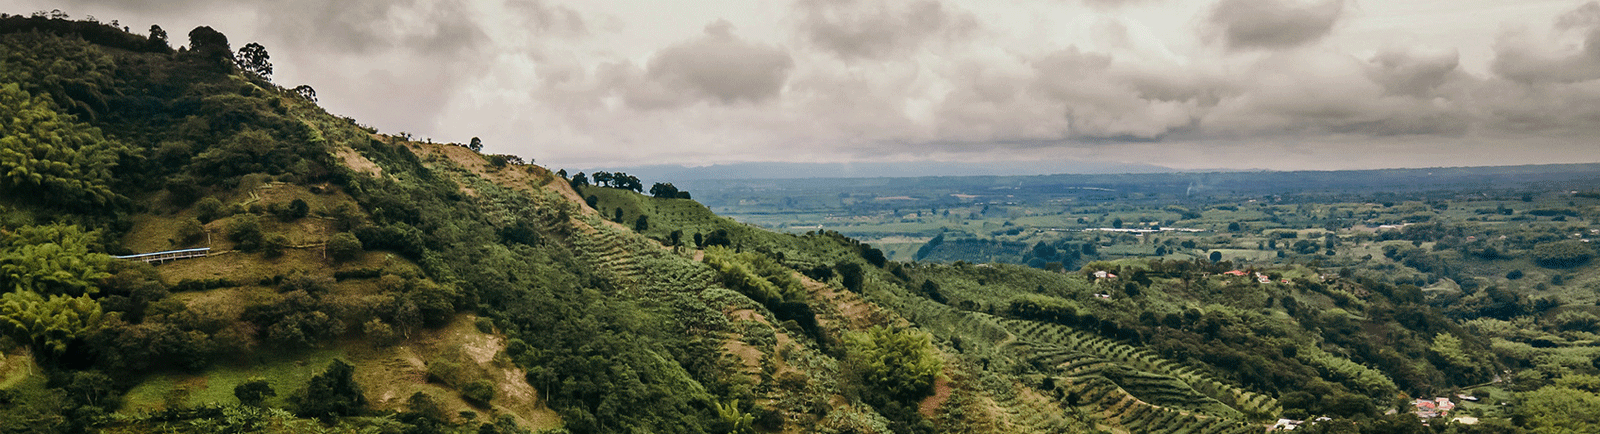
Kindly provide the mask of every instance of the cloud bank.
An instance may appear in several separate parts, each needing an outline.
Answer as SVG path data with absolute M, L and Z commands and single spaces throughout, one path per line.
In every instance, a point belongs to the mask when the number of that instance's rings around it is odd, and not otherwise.
M 919 160 L 972 161 L 1100 159 L 1191 168 L 1251 167 L 1292 169 L 1600 161 L 1592 141 L 1600 135 L 1600 3 L 1540 0 L 1510 7 L 1493 1 L 1222 0 L 1195 2 L 1148 0 L 1007 0 L 991 2 L 940 0 L 798 0 L 776 3 L 715 0 L 675 5 L 600 0 L 402 1 L 181 2 L 187 12 L 172 14 L 172 2 L 76 0 L 63 9 L 145 27 L 154 22 L 179 35 L 194 25 L 212 25 L 238 44 L 257 40 L 271 49 L 281 83 L 314 85 L 327 108 L 389 131 L 458 142 L 479 135 L 493 152 L 515 153 L 556 165 L 703 164 L 748 161 L 825 162 Z M 11 13 L 58 7 L 29 0 L 12 0 Z

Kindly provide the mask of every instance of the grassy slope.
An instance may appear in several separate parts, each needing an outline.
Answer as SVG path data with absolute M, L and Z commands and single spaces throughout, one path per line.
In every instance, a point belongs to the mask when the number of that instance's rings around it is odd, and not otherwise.
M 175 405 L 180 407 L 214 403 L 234 403 L 233 388 L 256 377 L 264 378 L 279 394 L 266 402 L 272 406 L 289 406 L 290 393 L 322 370 L 335 358 L 342 359 L 356 367 L 357 379 L 375 409 L 403 409 L 406 398 L 418 392 L 430 395 L 450 414 L 471 411 L 513 415 L 523 427 L 538 429 L 560 426 L 559 417 L 537 400 L 536 392 L 522 380 L 523 373 L 501 355 L 505 347 L 505 338 L 478 331 L 472 315 L 462 315 L 445 327 L 435 330 L 424 330 L 392 346 L 379 346 L 364 339 L 347 339 L 318 350 L 285 356 L 261 355 L 249 360 L 221 364 L 206 372 L 194 374 L 168 373 L 151 375 L 126 394 L 123 412 L 153 411 Z M 491 410 L 469 404 L 449 385 L 429 380 L 427 364 L 435 361 L 462 363 L 497 381 L 497 391 Z
M 499 354 L 505 348 L 505 336 L 478 332 L 470 315 L 462 315 L 442 330 L 420 330 L 394 346 L 379 346 L 359 335 L 360 324 L 346 325 L 357 332 L 342 340 L 305 352 L 279 354 L 261 350 L 245 358 L 221 363 L 202 373 L 155 373 L 142 379 L 128 394 L 123 412 L 154 410 L 172 405 L 189 406 L 206 403 L 233 404 L 232 388 L 252 377 L 265 377 L 279 394 L 267 403 L 284 406 L 290 394 L 337 357 L 356 366 L 357 379 L 377 409 L 402 409 L 405 398 L 418 391 L 432 395 L 450 414 L 470 410 L 509 414 L 531 430 L 559 426 L 559 417 L 542 403 L 517 368 Z M 186 309 L 214 313 L 236 321 L 244 305 L 274 300 L 277 289 L 264 281 L 299 272 L 330 280 L 336 271 L 375 269 L 410 275 L 421 274 L 416 265 L 398 255 L 372 250 L 353 260 L 335 263 L 327 258 L 321 247 L 336 230 L 328 213 L 338 206 L 361 207 L 338 187 L 328 184 L 308 185 L 274 182 L 264 176 L 245 176 L 234 189 L 212 189 L 210 196 L 222 200 L 225 209 L 259 212 L 267 206 L 302 199 L 310 205 L 311 216 L 287 223 L 268 215 L 260 217 L 263 233 L 285 235 L 291 247 L 280 257 L 236 251 L 234 243 L 227 239 L 228 225 L 239 216 L 226 216 L 204 225 L 210 236 L 192 244 L 175 240 L 179 223 L 196 215 L 194 208 L 168 205 L 165 191 L 155 191 L 138 198 L 147 211 L 132 217 L 133 225 L 122 238 L 123 247 L 136 253 L 206 245 L 214 249 L 211 257 L 178 261 L 155 267 L 168 286 L 186 280 L 227 279 L 243 286 L 175 294 L 171 299 L 183 302 Z M 329 151 L 354 168 L 359 176 L 382 176 L 372 163 L 340 144 L 372 137 L 348 122 L 330 116 L 310 102 L 285 97 L 281 100 L 295 117 L 313 127 L 331 143 Z M 429 381 L 426 364 L 435 360 L 455 360 L 472 367 L 476 376 L 494 379 L 500 387 L 492 409 L 477 408 L 463 401 L 452 385 Z M 331 297 L 364 300 L 380 295 L 375 279 L 357 279 L 334 283 Z M 478 348 L 475 354 L 465 355 L 460 348 Z
M 466 410 L 485 411 L 463 401 L 452 386 L 428 380 L 426 362 L 441 357 L 463 359 L 454 348 L 470 347 L 475 342 L 490 353 L 471 362 L 481 368 L 483 377 L 498 379 L 502 399 L 494 401 L 496 413 L 510 414 L 531 429 L 559 426 L 559 417 L 536 400 L 536 395 L 522 380 L 521 370 L 494 356 L 504 348 L 504 337 L 482 333 L 473 328 L 470 315 L 464 315 L 442 330 L 424 330 L 392 347 L 380 347 L 360 337 L 348 338 L 309 352 L 278 356 L 259 354 L 249 359 L 221 363 L 206 372 L 194 374 L 171 373 L 152 374 L 127 394 L 124 412 L 155 410 L 171 405 L 188 406 L 209 403 L 233 403 L 232 387 L 257 376 L 266 378 L 279 394 L 267 403 L 284 407 L 290 394 L 337 357 L 355 365 L 358 379 L 377 409 L 402 409 L 404 400 L 416 391 L 434 396 L 452 414 Z M 262 219 L 264 232 L 286 234 L 294 246 L 281 257 L 269 258 L 261 254 L 233 251 L 234 244 L 226 239 L 226 224 L 236 217 L 225 217 L 206 225 L 216 253 L 211 257 L 178 261 L 156 267 L 169 286 L 184 280 L 229 279 L 245 286 L 175 294 L 172 299 L 182 301 L 189 310 L 219 313 L 228 318 L 237 318 L 243 306 L 272 300 L 278 290 L 255 282 L 293 273 L 306 273 L 330 279 L 336 271 L 379 268 L 400 273 L 418 273 L 415 265 L 396 255 L 381 251 L 367 252 L 355 260 L 334 263 L 325 258 L 320 246 L 333 231 L 330 220 L 312 217 L 293 222 L 281 222 L 269 217 Z M 244 188 L 244 193 L 224 194 L 225 204 L 285 203 L 298 197 L 312 204 L 313 214 L 323 214 L 335 206 L 354 203 L 340 191 L 311 194 L 303 185 L 281 184 Z M 142 252 L 177 247 L 165 242 L 178 220 L 194 215 L 192 209 L 176 209 L 167 214 L 152 213 L 136 216 L 134 228 L 124 237 L 126 247 Z M 380 293 L 375 279 L 358 279 L 334 283 L 333 297 L 368 298 Z

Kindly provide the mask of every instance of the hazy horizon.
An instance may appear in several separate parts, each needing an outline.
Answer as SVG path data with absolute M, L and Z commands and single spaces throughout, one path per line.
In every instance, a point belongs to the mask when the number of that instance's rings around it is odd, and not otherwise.
M 570 173 L 604 171 L 625 173 L 654 182 L 670 182 L 757 179 L 905 178 L 940 177 L 1096 175 L 1187 173 L 1294 172 L 1298 171 L 1329 172 L 1376 170 L 1428 170 L 1579 166 L 1600 164 L 1596 163 L 1569 163 L 1502 165 L 1387 167 L 1355 169 L 1325 169 L 1281 170 L 1254 168 L 1214 168 L 1180 169 L 1161 166 L 1120 163 L 1071 162 L 1065 165 L 1044 164 L 992 165 L 965 164 L 950 162 L 833 163 L 747 162 L 698 166 L 671 165 L 603 166 L 552 169 L 565 169 Z
M 187 31 L 204 24 L 224 33 L 235 48 L 257 41 L 268 48 L 280 86 L 312 85 L 326 109 L 388 132 L 453 143 L 481 136 L 488 152 L 517 154 L 554 168 L 757 163 L 877 163 L 1021 165 L 1038 161 L 1162 166 L 1176 170 L 1228 169 L 1315 170 L 1600 162 L 1600 3 L 1593 1 L 1475 1 L 1217 0 L 1011 0 L 1003 2 L 848 0 L 646 2 L 590 1 L 323 2 L 0 0 L 0 10 L 17 15 L 58 8 L 75 17 L 117 22 L 142 35 L 155 23 L 171 34 L 174 45 L 187 44 Z

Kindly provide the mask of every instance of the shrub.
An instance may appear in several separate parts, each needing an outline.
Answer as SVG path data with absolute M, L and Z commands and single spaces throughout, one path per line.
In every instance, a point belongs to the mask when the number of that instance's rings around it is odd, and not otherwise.
M 287 237 L 278 233 L 272 233 L 264 236 L 261 243 L 262 252 L 269 257 L 276 257 L 280 256 L 284 253 L 284 249 L 288 248 L 290 243 Z
M 294 221 L 306 217 L 309 213 L 309 205 L 303 200 L 299 199 L 295 199 L 286 206 L 280 209 L 277 214 L 282 221 Z
M 223 216 L 224 212 L 223 204 L 219 200 L 214 197 L 205 197 L 196 202 L 194 207 L 197 219 L 203 223 L 207 223 Z
M 473 404 L 479 406 L 487 406 L 494 396 L 495 389 L 493 383 L 485 379 L 478 379 L 470 382 L 462 386 L 460 391 L 464 399 Z
M 725 229 L 717 229 L 705 237 L 703 241 L 703 246 L 707 247 L 712 246 L 731 246 L 732 243 L 729 232 Z M 697 240 L 698 243 L 701 240 Z
M 348 279 L 365 279 L 378 278 L 383 275 L 383 268 L 363 268 L 359 269 L 334 271 L 333 276 L 336 281 L 342 281 Z
M 411 412 L 436 421 L 445 420 L 447 416 L 444 409 L 435 399 L 423 392 L 415 392 L 407 401 L 407 408 Z
M 1579 266 L 1585 264 L 1595 256 L 1595 249 L 1588 244 L 1573 240 L 1541 243 L 1534 247 L 1532 253 L 1533 259 L 1542 266 L 1549 268 L 1567 268 Z
M 299 415 L 327 420 L 336 417 L 357 415 L 366 407 L 367 401 L 361 388 L 353 379 L 354 366 L 336 358 L 325 371 L 311 378 L 306 387 L 295 399 Z
M 169 193 L 168 198 L 168 202 L 173 205 L 181 207 L 188 206 L 192 204 L 204 194 L 204 187 L 193 178 L 187 175 L 178 175 L 167 180 L 165 187 Z
M 895 330 L 879 326 L 864 332 L 847 334 L 844 339 L 850 361 L 860 376 L 861 383 L 880 397 L 892 401 L 910 402 L 932 393 L 935 379 L 942 370 L 942 362 L 933 352 L 929 336 L 913 330 Z
M 862 291 L 866 276 L 861 265 L 853 262 L 843 262 L 835 266 L 838 275 L 841 276 L 841 283 L 848 289 L 852 291 L 858 292 Z
M 344 326 L 342 322 L 321 311 L 312 311 L 292 314 L 272 323 L 266 328 L 267 340 L 271 343 L 290 349 L 297 349 L 309 347 L 319 342 L 330 339 L 343 331 Z
M 882 268 L 886 264 L 887 259 L 881 250 L 866 244 L 863 244 L 859 247 L 862 258 L 874 266 Z
M 253 377 L 249 381 L 239 384 L 234 389 L 234 396 L 239 400 L 241 404 L 249 406 L 259 406 L 268 398 L 276 396 L 276 392 L 264 378 L 258 377 Z
M 238 284 L 226 278 L 200 279 L 184 279 L 171 287 L 171 291 L 175 292 L 196 291 L 200 291 L 218 288 L 231 287 L 239 286 Z
M 346 261 L 357 258 L 364 250 L 362 243 L 355 235 L 347 232 L 341 232 L 332 236 L 327 243 L 327 251 L 330 257 L 338 261 Z
M 228 224 L 229 239 L 237 243 L 237 247 L 241 250 L 248 251 L 254 251 L 260 248 L 263 241 L 263 235 L 258 216 L 246 214 L 237 217 Z
M 195 243 L 201 240 L 205 234 L 204 227 L 198 219 L 192 218 L 181 220 L 177 233 L 178 240 L 180 244 L 187 245 Z
M 448 385 L 456 385 L 461 384 L 462 377 L 465 376 L 461 364 L 444 357 L 437 357 L 426 364 L 429 381 L 435 382 Z
M 422 232 L 414 227 L 403 223 L 395 223 L 380 227 L 372 226 L 365 226 L 358 228 L 353 232 L 365 248 L 392 250 L 411 258 L 419 258 L 426 249 Z
M 334 219 L 334 225 L 336 230 L 345 231 L 351 230 L 359 226 L 361 222 L 361 212 L 349 203 L 341 203 L 339 206 L 335 207 L 326 214 Z
M 398 343 L 400 337 L 393 329 L 390 325 L 377 318 L 374 318 L 363 325 L 363 334 L 373 341 L 377 346 L 390 346 Z

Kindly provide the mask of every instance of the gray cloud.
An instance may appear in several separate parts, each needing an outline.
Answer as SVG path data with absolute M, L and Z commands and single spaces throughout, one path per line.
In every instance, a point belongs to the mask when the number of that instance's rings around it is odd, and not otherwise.
M 1385 88 L 1387 95 L 1404 95 L 1416 97 L 1426 97 L 1434 93 L 1436 89 L 1451 79 L 1458 77 L 1462 74 L 1459 70 L 1459 54 L 1455 50 L 1428 52 L 1397 47 L 1390 47 L 1376 54 L 1369 62 L 1368 74 L 1371 79 Z
M 191 15 L 210 15 L 199 25 L 209 25 L 229 36 L 235 46 L 248 42 L 237 34 L 237 26 L 225 25 L 238 18 L 258 18 L 272 41 L 297 49 L 325 51 L 340 55 L 364 55 L 397 50 L 437 54 L 448 54 L 471 50 L 486 42 L 486 35 L 469 10 L 471 4 L 462 0 L 432 2 L 420 0 L 348 0 L 333 2 L 314 0 L 284 0 L 267 3 L 235 1 L 163 0 L 67 0 L 81 8 L 106 7 L 142 15 L 154 12 L 178 10 L 189 11 Z M 183 36 L 190 29 L 166 26 L 174 44 L 185 44 Z M 127 19 L 126 25 L 141 30 L 146 28 Z
M 1534 135 L 1545 137 L 1583 137 L 1592 152 L 1593 148 L 1592 136 L 1600 133 L 1600 90 L 1591 85 L 1579 84 L 1548 84 L 1534 85 L 1498 80 L 1493 80 L 1474 90 L 1477 101 L 1481 101 L 1482 123 L 1484 128 L 1495 133 L 1521 136 Z
M 587 22 L 580 13 L 573 9 L 562 5 L 553 5 L 544 0 L 511 1 L 507 6 L 512 11 L 521 14 L 527 18 L 528 27 L 538 34 L 545 34 L 571 37 L 587 35 L 589 31 Z
M 1595 159 L 1592 141 L 1600 132 L 1600 1 L 1413 32 L 1392 25 L 1436 4 L 1364 4 L 1360 14 L 1346 13 L 1344 0 L 1219 0 L 1205 3 L 1144 0 L 1037 0 L 995 3 L 957 3 L 953 0 L 796 0 L 788 6 L 717 10 L 696 5 L 647 6 L 576 0 L 424 1 L 356 0 L 334 4 L 297 0 L 269 4 L 236 0 L 59 0 L 72 15 L 119 19 L 137 30 L 159 22 L 179 41 L 195 25 L 212 25 L 239 45 L 257 40 L 271 49 L 280 84 L 313 84 L 327 108 L 390 132 L 406 131 L 446 141 L 481 135 L 498 152 L 514 152 L 554 164 L 607 161 L 716 162 L 759 160 L 1010 159 L 1069 154 L 1195 167 L 1223 167 L 1217 161 L 1251 161 L 1255 167 L 1351 167 L 1355 165 L 1529 163 L 1563 157 Z M 15 13 L 56 6 L 49 0 L 13 0 Z M 1212 39 L 1194 40 L 1192 23 Z M 1485 40 L 1450 37 L 1477 31 Z
M 333 2 L 303 0 L 279 1 L 261 10 L 278 37 L 298 48 L 328 50 L 338 53 L 364 55 L 397 50 L 404 50 L 422 54 L 455 57 L 483 46 L 488 38 L 465 3 L 450 1 L 443 2 L 371 0 L 353 0 Z
M 1406 51 L 1391 50 L 1371 61 L 1364 61 L 1351 56 L 1320 51 L 1281 54 L 1262 59 L 1255 67 L 1237 78 L 1236 93 L 1228 96 L 1201 120 L 1202 132 L 1210 137 L 1225 138 L 1258 137 L 1312 137 L 1329 134 L 1371 138 L 1405 136 L 1434 136 L 1451 137 L 1469 133 L 1476 121 L 1465 98 L 1438 76 L 1452 58 L 1443 54 L 1411 55 Z
M 1596 26 L 1600 26 L 1600 2 L 1591 1 L 1573 10 L 1558 16 L 1556 20 L 1556 29 L 1589 28 Z
M 1108 9 L 1139 3 L 1143 3 L 1156 1 L 1158 0 L 1082 0 L 1083 3 L 1088 6 L 1099 9 Z
M 1342 14 L 1344 4 L 1342 0 L 1328 0 L 1310 4 L 1303 4 L 1293 0 L 1222 0 L 1212 10 L 1209 22 L 1222 32 L 1228 47 L 1235 49 L 1280 49 L 1304 45 L 1318 40 L 1329 34 Z
M 1600 79 L 1600 4 L 1589 2 L 1558 17 L 1551 35 L 1539 35 L 1526 29 L 1505 32 L 1500 35 L 1496 42 L 1492 69 L 1497 75 L 1517 82 L 1530 84 L 1545 83 L 1573 83 Z M 1574 38 L 1582 38 L 1581 48 L 1574 50 L 1566 48 Z
M 1132 65 L 1119 69 L 1111 55 L 1085 52 L 1073 47 L 1030 60 L 1034 75 L 1030 88 L 1059 106 L 1060 113 L 1067 124 L 1067 138 L 1092 141 L 1138 141 L 1157 140 L 1175 131 L 1189 129 L 1194 125 L 1205 104 L 1215 104 L 1215 98 L 1204 97 L 1215 90 L 1178 77 L 1168 76 Z
M 726 104 L 740 102 L 758 102 L 778 97 L 794 64 L 789 54 L 781 48 L 744 41 L 732 34 L 732 25 L 723 20 L 707 25 L 703 37 L 669 46 L 657 52 L 641 75 L 636 71 L 625 69 L 611 72 L 627 88 L 630 105 L 643 108 L 660 108 L 672 106 L 694 99 L 712 100 Z
M 976 18 L 966 11 L 951 8 L 936 0 L 899 1 L 895 0 L 802 0 L 796 3 L 801 15 L 801 32 L 808 41 L 843 58 L 850 59 L 880 59 L 916 50 L 928 41 L 944 38 L 959 38 L 978 28 Z

